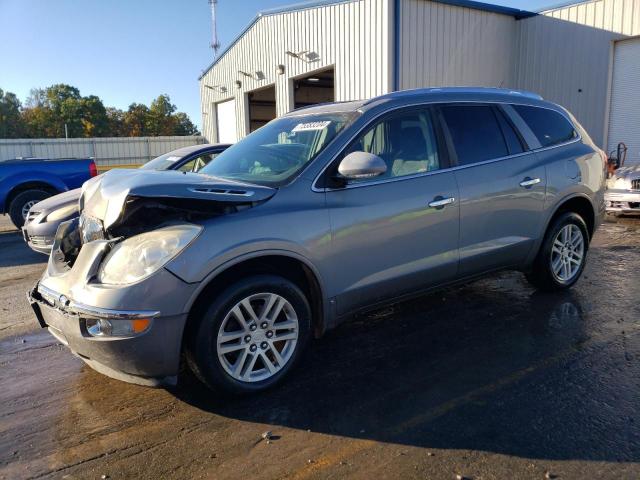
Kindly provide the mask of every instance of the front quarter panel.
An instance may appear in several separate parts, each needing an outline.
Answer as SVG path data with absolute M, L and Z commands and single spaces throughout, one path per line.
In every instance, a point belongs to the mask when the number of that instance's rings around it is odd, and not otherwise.
M 282 254 L 302 259 L 315 270 L 318 275 L 323 276 L 323 263 L 328 255 L 331 243 L 329 223 L 324 194 L 311 192 L 311 181 L 299 178 L 296 182 L 279 190 L 271 199 L 262 204 L 241 212 L 213 218 L 203 223 L 204 230 L 191 245 L 175 259 L 167 265 L 167 269 L 186 282 L 194 283 L 209 279 L 214 273 L 219 272 L 224 265 L 231 264 L 237 259 L 278 252 Z

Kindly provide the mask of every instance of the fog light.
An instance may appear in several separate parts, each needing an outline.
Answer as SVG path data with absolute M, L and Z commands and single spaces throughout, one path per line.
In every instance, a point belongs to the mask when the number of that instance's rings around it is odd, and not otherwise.
M 148 330 L 151 324 L 151 319 L 146 319 L 124 320 L 90 319 L 86 319 L 86 328 L 88 335 L 96 337 L 123 337 L 137 335 L 143 333 Z

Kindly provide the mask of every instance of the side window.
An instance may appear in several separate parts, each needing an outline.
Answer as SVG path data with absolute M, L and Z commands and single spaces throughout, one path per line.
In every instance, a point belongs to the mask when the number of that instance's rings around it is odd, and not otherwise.
M 428 110 L 420 111 L 413 110 L 408 112 L 399 113 L 385 119 L 376 124 L 355 140 L 346 153 L 357 151 L 363 151 L 374 154 L 382 158 L 387 165 L 387 172 L 375 179 L 400 177 L 432 171 L 440 168 L 440 159 L 437 144 L 437 140 L 431 115 Z
M 549 109 L 529 106 L 517 105 L 512 105 L 516 111 L 528 125 L 543 147 L 556 145 L 577 138 L 577 134 L 572 124 L 568 121 L 566 117 L 558 112 Z
M 497 117 L 504 136 L 505 141 L 507 145 L 509 152 L 511 155 L 524 152 L 523 144 L 520 138 L 512 125 L 505 115 L 500 109 L 496 108 L 495 112 Z
M 220 154 L 218 153 L 206 153 L 192 159 L 187 162 L 178 168 L 179 171 L 188 172 L 197 172 L 209 163 L 216 157 Z
M 493 107 L 488 105 L 447 105 L 440 108 L 449 131 L 458 160 L 458 165 L 466 165 L 505 156 L 509 154 L 503 133 L 495 113 Z

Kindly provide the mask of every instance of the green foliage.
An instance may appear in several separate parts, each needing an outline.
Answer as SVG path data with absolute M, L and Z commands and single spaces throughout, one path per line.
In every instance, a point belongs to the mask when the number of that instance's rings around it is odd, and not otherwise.
M 17 138 L 24 134 L 24 123 L 21 117 L 21 105 L 19 100 L 16 95 L 10 92 L 5 92 L 0 88 L 0 138 Z
M 176 111 L 176 106 L 172 104 L 168 95 L 162 94 L 152 101 L 150 108 L 143 104 L 132 103 L 126 111 L 111 107 L 105 107 L 100 98 L 94 95 L 83 97 L 77 88 L 64 84 L 56 84 L 44 89 L 32 89 L 23 107 L 15 94 L 0 89 L 0 138 L 59 138 L 65 136 L 65 124 L 69 137 L 145 136 L 188 135 L 199 134 L 198 130 L 185 113 Z

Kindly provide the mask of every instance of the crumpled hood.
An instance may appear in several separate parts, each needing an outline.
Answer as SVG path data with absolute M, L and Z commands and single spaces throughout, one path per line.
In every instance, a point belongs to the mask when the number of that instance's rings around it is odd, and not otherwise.
M 78 202 L 81 194 L 81 189 L 78 188 L 52 196 L 37 203 L 33 208 L 34 211 L 43 212 L 51 212 L 65 206 Z
M 82 188 L 81 208 L 86 214 L 102 220 L 105 228 L 108 228 L 117 221 L 128 198 L 135 197 L 166 199 L 190 199 L 232 205 L 251 204 L 266 200 L 275 194 L 276 189 L 252 184 L 243 183 L 196 173 L 185 173 L 177 171 L 125 170 L 126 169 L 109 171 L 86 182 Z

